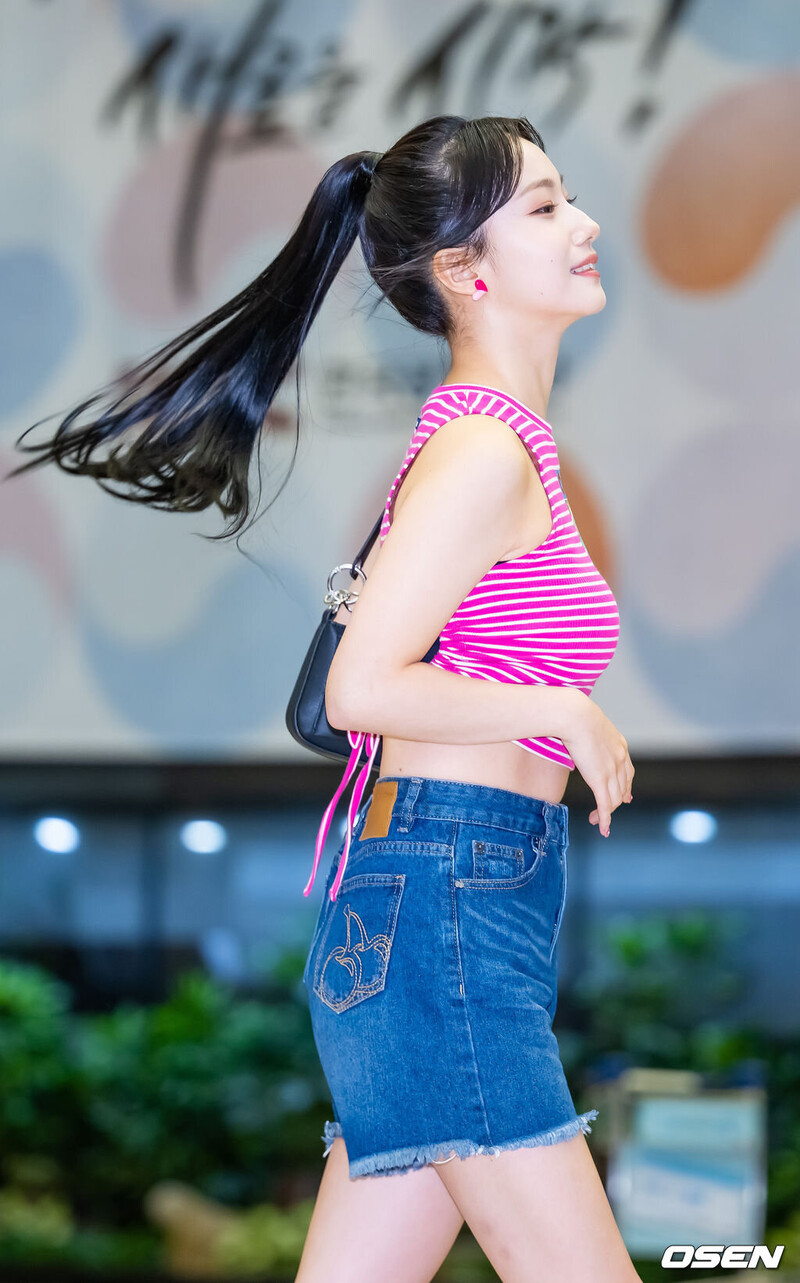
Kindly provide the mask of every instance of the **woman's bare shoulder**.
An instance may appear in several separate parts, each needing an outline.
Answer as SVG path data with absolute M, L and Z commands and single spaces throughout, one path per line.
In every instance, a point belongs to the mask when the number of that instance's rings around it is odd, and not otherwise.
M 493 416 L 471 414 L 456 417 L 439 426 L 414 458 L 401 484 L 393 505 L 393 512 L 395 516 L 408 498 L 414 487 L 434 474 L 458 468 L 474 473 L 475 467 L 489 469 L 489 474 L 497 481 L 513 482 L 515 478 L 522 482 L 528 475 L 530 457 L 526 447 L 517 434 L 507 423 Z

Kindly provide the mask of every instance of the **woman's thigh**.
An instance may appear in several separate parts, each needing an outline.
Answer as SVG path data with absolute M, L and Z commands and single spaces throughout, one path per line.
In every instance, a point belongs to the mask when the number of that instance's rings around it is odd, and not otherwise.
M 295 1283 L 405 1283 L 429 1283 L 445 1260 L 463 1224 L 463 1217 L 431 1165 L 391 1175 L 350 1178 L 345 1141 L 340 1137 L 335 1139 L 327 1157 L 301 1261 Z
M 506 1150 L 494 1155 L 477 1155 L 438 1166 L 435 1171 L 503 1283 L 522 1283 L 635 1283 L 639 1279 L 620 1233 L 585 1137 L 581 1134 L 555 1144 Z

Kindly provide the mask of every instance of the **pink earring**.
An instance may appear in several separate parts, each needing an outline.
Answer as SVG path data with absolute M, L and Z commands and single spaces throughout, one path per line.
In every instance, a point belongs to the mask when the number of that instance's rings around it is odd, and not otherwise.
M 476 301 L 480 299 L 484 293 L 488 292 L 488 288 L 483 280 L 477 278 L 474 284 L 474 291 L 472 298 Z

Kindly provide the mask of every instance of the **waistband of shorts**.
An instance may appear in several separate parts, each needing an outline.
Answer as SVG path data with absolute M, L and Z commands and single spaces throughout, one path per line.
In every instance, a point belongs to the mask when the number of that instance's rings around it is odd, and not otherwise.
M 562 842 L 568 838 L 568 807 L 562 803 L 555 803 L 503 788 L 467 782 L 429 777 L 381 775 L 376 782 L 387 781 L 397 782 L 397 794 L 392 816 L 397 816 L 397 829 L 401 832 L 410 825 L 415 816 L 437 819 L 474 819 L 536 833 L 543 833 Z

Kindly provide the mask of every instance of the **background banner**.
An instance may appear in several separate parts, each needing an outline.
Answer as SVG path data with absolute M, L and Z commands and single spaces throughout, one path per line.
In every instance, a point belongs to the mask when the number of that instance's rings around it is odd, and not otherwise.
M 566 331 L 547 415 L 558 443 L 566 492 L 586 545 L 618 598 L 622 621 L 618 652 L 593 696 L 627 736 L 632 755 L 796 750 L 800 741 L 800 688 L 795 671 L 800 607 L 800 445 L 796 375 L 798 333 L 800 8 L 774 0 L 572 3 L 260 0 L 4 0 L 0 22 L 0 473 L 24 460 L 12 444 L 24 427 L 55 414 L 26 438 L 40 441 L 77 402 L 232 296 L 261 271 L 287 240 L 327 165 L 353 150 L 384 150 L 411 126 L 434 113 L 527 115 L 579 205 L 596 219 L 606 307 Z M 206 542 L 223 528 L 219 512 L 179 516 L 125 503 L 50 466 L 4 483 L 0 492 L 0 753 L 6 757 L 306 759 L 284 727 L 284 708 L 321 607 L 329 569 L 353 556 L 376 518 L 410 440 L 421 403 L 447 371 L 447 347 L 413 330 L 380 298 L 356 247 L 327 298 L 302 352 L 300 446 L 294 472 L 269 512 L 237 545 Z M 295 382 L 290 376 L 273 405 L 261 452 L 262 508 L 281 486 L 294 450 Z

